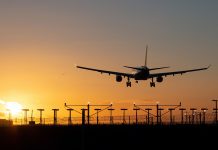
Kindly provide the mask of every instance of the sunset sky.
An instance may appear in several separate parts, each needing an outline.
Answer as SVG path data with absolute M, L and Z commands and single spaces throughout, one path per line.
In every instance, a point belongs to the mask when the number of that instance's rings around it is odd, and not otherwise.
M 60 116 L 67 116 L 67 112 L 64 109 L 64 103 L 73 104 L 87 104 L 88 101 L 94 104 L 109 104 L 111 101 L 115 105 L 122 107 L 128 107 L 132 109 L 133 101 L 137 104 L 155 104 L 157 100 L 162 104 L 177 104 L 181 101 L 184 107 L 205 107 L 212 108 L 213 104 L 212 99 L 217 99 L 218 83 L 218 18 L 218 1 L 214 0 L 207 1 L 203 0 L 185 0 L 181 1 L 169 0 L 162 1 L 130 0 L 60 0 L 39 0 L 35 1 L 31 0 L 0 0 L 0 72 L 0 100 L 6 102 L 16 102 L 20 104 L 25 108 L 33 109 L 44 108 L 47 116 L 52 116 L 52 108 L 60 108 Z M 101 75 L 100 73 L 76 69 L 74 64 L 90 67 L 123 72 L 132 72 L 132 70 L 121 67 L 125 65 L 134 66 L 140 66 L 144 64 L 145 45 L 148 45 L 148 67 L 170 66 L 171 68 L 158 71 L 171 71 L 196 68 L 201 67 L 205 67 L 211 64 L 212 66 L 209 70 L 168 77 L 164 79 L 163 83 L 157 84 L 155 88 L 150 88 L 150 80 L 135 84 L 133 80 L 131 89 L 126 87 L 126 80 L 120 83 L 115 82 L 115 76 Z

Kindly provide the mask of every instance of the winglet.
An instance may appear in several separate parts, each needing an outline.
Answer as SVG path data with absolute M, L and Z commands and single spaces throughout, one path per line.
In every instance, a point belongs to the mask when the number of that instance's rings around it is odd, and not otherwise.
M 211 63 L 210 65 L 208 65 L 207 69 L 211 67 Z
M 74 64 L 74 67 L 78 68 L 78 65 L 76 64 Z

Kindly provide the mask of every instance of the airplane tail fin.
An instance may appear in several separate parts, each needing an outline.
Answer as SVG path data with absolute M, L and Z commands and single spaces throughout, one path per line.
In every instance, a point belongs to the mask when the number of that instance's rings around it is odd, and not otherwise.
M 146 45 L 146 49 L 145 58 L 145 65 L 143 66 L 147 67 L 147 57 L 148 45 Z

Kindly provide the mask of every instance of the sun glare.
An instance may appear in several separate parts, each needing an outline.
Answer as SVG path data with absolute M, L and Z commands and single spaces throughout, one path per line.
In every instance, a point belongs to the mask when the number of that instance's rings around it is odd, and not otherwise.
M 9 110 L 10 111 L 12 115 L 16 115 L 20 112 L 21 112 L 22 107 L 19 103 L 15 102 L 6 102 L 5 106 L 7 110 Z

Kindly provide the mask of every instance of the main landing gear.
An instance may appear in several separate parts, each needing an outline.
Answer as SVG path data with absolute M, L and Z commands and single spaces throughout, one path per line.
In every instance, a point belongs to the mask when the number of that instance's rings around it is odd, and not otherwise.
M 131 83 L 129 77 L 128 80 L 126 83 L 126 85 L 127 87 L 131 87 Z
M 153 78 L 152 77 L 152 82 L 150 82 L 150 87 L 155 87 L 155 82 L 153 82 Z

